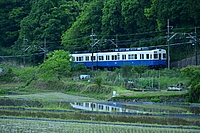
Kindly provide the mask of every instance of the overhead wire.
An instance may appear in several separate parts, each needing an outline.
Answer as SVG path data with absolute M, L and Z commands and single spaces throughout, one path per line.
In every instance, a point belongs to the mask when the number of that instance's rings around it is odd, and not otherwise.
M 166 36 L 162 37 L 164 36 L 158 36 L 160 37 L 155 37 L 139 39 L 123 40 L 117 40 L 117 42 L 119 46 L 122 45 L 127 44 L 131 45 L 130 44 L 146 42 L 150 40 L 153 41 L 157 40 L 166 39 Z M 144 35 L 146 34 L 150 36 L 150 34 L 161 33 L 168 31 L 166 30 L 163 30 L 159 31 L 153 31 L 140 33 L 128 34 L 117 34 L 118 37 L 129 36 Z M 68 40 L 62 41 L 52 41 L 46 42 L 47 44 L 58 43 L 64 42 L 77 41 L 84 39 L 91 38 L 90 36 L 81 36 L 83 37 L 73 38 Z M 20 57 L 29 56 L 33 56 L 43 54 L 46 52 L 38 52 L 40 53 L 28 54 L 18 55 L 4 56 L 0 56 L 0 57 L 7 58 Z M 102 34 L 98 35 L 95 36 L 99 37 L 116 37 L 116 35 L 107 35 Z M 194 29 L 194 27 L 190 27 L 188 28 L 175 28 L 172 30 L 179 30 L 190 29 Z M 183 43 L 169 44 L 173 46 L 176 45 L 188 44 L 191 42 L 185 42 Z M 33 44 L 42 44 L 45 42 L 41 41 L 34 42 L 36 41 L 30 43 Z M 162 45 L 152 46 L 147 46 L 150 47 L 164 47 L 168 45 L 166 44 Z M 75 44 L 74 47 L 80 48 L 84 46 L 80 45 L 82 46 L 77 46 Z M 200 27 L 196 27 L 196 28 L 200 28 Z M 84 47 L 85 49 L 85 46 Z

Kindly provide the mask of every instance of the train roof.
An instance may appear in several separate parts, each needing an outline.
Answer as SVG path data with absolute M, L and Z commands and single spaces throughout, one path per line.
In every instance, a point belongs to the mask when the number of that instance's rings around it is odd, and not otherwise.
M 142 47 L 144 48 L 122 48 L 118 49 L 106 50 L 100 50 L 92 52 L 94 53 L 107 53 L 114 52 L 112 53 L 125 52 L 129 52 L 134 51 L 143 52 L 141 51 L 146 52 L 157 50 L 162 50 L 160 49 L 151 49 L 147 48 L 149 49 Z M 71 52 L 71 54 L 91 54 L 91 51 L 74 51 L 76 52 Z
M 98 50 L 93 52 L 116 52 L 131 51 L 141 51 L 152 50 L 152 47 L 151 49 L 148 47 L 139 47 L 135 48 L 118 48 L 112 49 Z M 75 54 L 86 53 L 90 53 L 93 51 L 73 51 L 75 52 L 71 52 L 71 54 Z M 156 49 L 158 49 L 157 47 Z

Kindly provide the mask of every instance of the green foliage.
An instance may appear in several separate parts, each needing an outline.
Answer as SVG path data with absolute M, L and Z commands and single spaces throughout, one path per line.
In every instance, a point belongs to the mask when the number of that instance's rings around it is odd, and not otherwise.
M 154 97 L 150 99 L 152 100 L 150 101 L 155 102 L 160 102 L 161 101 L 159 97 Z
M 145 13 L 146 17 L 152 20 L 152 18 L 155 22 L 156 20 L 157 26 L 159 30 L 166 29 L 167 19 L 168 19 L 172 22 L 174 27 L 181 26 L 185 26 L 193 24 L 193 19 L 189 16 L 188 15 L 190 11 L 188 10 L 187 6 L 189 6 L 188 0 L 161 0 L 163 1 L 157 0 L 152 0 L 152 4 L 151 4 L 150 8 L 145 8 Z M 193 10 L 192 8 L 191 10 Z
M 18 76 L 20 79 L 20 80 L 25 82 L 26 81 L 32 79 L 38 79 L 39 76 L 38 67 L 27 67 L 25 68 L 21 71 L 20 72 Z
M 122 22 L 123 24 L 123 18 L 121 14 L 121 4 L 123 0 L 108 0 L 104 2 L 104 6 L 102 10 L 102 33 L 106 35 L 114 35 L 118 33 L 123 33 Z
M 198 13 L 200 10 L 199 6 L 200 8 L 200 2 L 197 0 L 187 0 L 187 6 L 189 10 L 189 16 L 195 20 L 195 24 L 197 24 L 197 26 L 200 22 L 200 14 Z
M 2 69 L 2 72 L 0 72 L 0 82 L 12 82 L 15 75 L 16 74 L 14 74 L 12 69 L 8 67 L 9 68 L 5 67 L 2 67 L 3 71 Z
M 188 76 L 190 78 L 190 82 L 191 88 L 189 90 L 189 94 L 188 98 L 189 102 L 200 102 L 200 96 L 199 98 L 200 94 L 200 67 L 198 66 L 189 66 L 180 70 L 186 75 L 184 76 Z
M 128 79 L 133 75 L 132 71 L 129 71 L 133 68 L 132 67 L 131 65 L 126 65 L 126 64 L 122 66 L 120 70 L 120 73 L 122 77 Z
M 60 81 L 60 75 L 65 75 L 71 71 L 71 63 L 70 58 L 71 58 L 68 51 L 60 50 L 55 50 L 54 52 L 47 54 L 48 58 L 44 63 L 39 66 L 40 68 L 40 73 L 42 73 L 42 78 L 44 79 L 48 79 L 55 78 L 57 75 L 57 77 Z
M 159 30 L 161 31 L 166 30 L 167 20 L 168 18 L 170 20 L 170 24 L 174 27 L 173 29 L 181 28 L 182 30 L 172 32 L 191 32 L 191 27 L 198 27 L 200 20 L 199 12 L 200 8 L 198 0 L 144 0 L 140 1 L 136 0 L 78 0 L 36 0 L 19 0 L 15 1 L 13 0 L 5 1 L 0 1 L 0 25 L 1 29 L 0 38 L 0 49 L 1 55 L 21 55 L 27 47 L 32 46 L 26 52 L 31 54 L 41 52 L 45 52 L 41 48 L 44 38 L 46 38 L 47 42 L 46 48 L 50 51 L 57 49 L 63 49 L 64 45 L 67 50 L 73 51 L 82 50 L 91 50 L 91 37 L 90 37 L 92 29 L 97 36 L 95 39 L 101 40 L 98 47 L 105 48 L 104 39 L 113 39 L 117 37 L 116 41 L 120 47 L 128 47 L 149 46 L 162 45 L 166 44 L 165 32 L 149 32 Z M 172 57 L 171 61 L 178 60 L 192 53 L 191 46 L 188 45 L 186 49 L 185 46 L 178 46 L 178 50 L 172 48 L 171 53 Z M 31 59 L 38 62 L 42 62 L 42 58 L 32 56 Z M 173 42 L 181 41 L 182 42 L 186 42 L 189 40 L 181 39 L 172 39 Z M 106 42 L 111 49 L 110 42 Z M 28 41 L 24 42 L 24 36 Z M 63 46 L 59 46 L 62 41 Z
M 71 70 L 73 73 L 79 73 L 77 74 L 83 73 L 87 73 L 88 71 L 88 69 L 82 64 L 76 64 L 78 65 L 74 65 Z
M 95 78 L 94 79 L 94 83 L 97 84 L 100 89 L 102 82 L 102 78 L 97 77 Z
M 88 44 L 90 44 L 91 43 L 90 36 L 92 30 L 92 28 L 95 33 L 95 34 L 99 34 L 101 30 L 101 20 L 102 14 L 103 0 L 100 0 L 96 1 L 92 1 L 86 4 L 85 3 L 82 9 L 84 9 L 83 10 L 72 25 L 62 36 L 62 44 L 70 50 L 84 50 L 88 49 Z
M 0 35 L 0 46 L 2 46 L 7 48 L 13 45 L 14 43 L 18 38 L 20 26 L 19 25 L 20 21 L 26 16 L 29 11 L 29 4 L 28 0 L 21 0 L 15 1 L 11 0 L 7 1 L 3 0 L 4 1 L 0 1 L 0 14 L 1 12 L 0 21 L 1 32 Z M 26 8 L 23 7 L 26 6 Z M 6 51 L 3 52 L 6 53 Z M 3 54 L 2 52 L 1 54 Z
M 131 70 L 132 72 L 140 74 L 144 73 L 148 68 L 147 66 L 133 66 Z
M 6 93 L 8 92 L 4 89 L 1 89 L 0 87 L 0 95 L 8 94 Z
M 29 42 L 35 42 L 35 45 L 41 46 L 38 42 L 39 41 L 43 41 L 45 37 L 48 41 L 54 41 L 47 46 L 48 51 L 49 50 L 54 50 L 54 49 L 59 47 L 61 39 L 62 33 L 67 30 L 76 19 L 76 18 L 79 14 L 80 9 L 79 4 L 75 0 L 71 1 L 58 0 L 58 1 L 51 2 L 53 1 L 40 0 L 32 2 L 32 7 L 30 12 L 28 16 L 27 16 L 21 21 L 20 26 L 20 34 L 19 39 L 22 39 L 25 35 Z

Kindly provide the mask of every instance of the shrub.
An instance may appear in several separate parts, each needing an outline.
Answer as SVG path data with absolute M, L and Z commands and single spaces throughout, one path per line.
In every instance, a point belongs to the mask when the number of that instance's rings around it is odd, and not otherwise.
M 102 78 L 94 78 L 94 83 L 98 85 L 99 89 L 101 86 L 102 82 Z
M 13 77 L 15 76 L 11 68 L 9 68 L 3 67 L 3 70 L 0 74 L 0 81 L 7 82 L 11 82 Z

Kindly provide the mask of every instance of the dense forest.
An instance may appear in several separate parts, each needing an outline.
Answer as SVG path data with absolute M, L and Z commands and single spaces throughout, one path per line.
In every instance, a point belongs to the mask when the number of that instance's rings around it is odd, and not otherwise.
M 169 26 L 170 36 L 172 36 L 176 33 L 179 33 L 169 41 L 170 43 L 179 45 L 173 45 L 172 54 L 172 61 L 177 60 L 192 53 L 193 45 L 188 45 L 188 42 L 192 41 L 191 36 L 197 35 L 197 38 L 200 30 L 200 4 L 199 0 L 116 0 L 37 0 L 0 0 L 0 30 L 0 57 L 19 57 L 19 55 L 29 54 L 36 64 L 44 60 L 42 56 L 31 56 L 41 53 L 61 49 L 69 50 L 70 52 L 80 50 L 91 50 L 91 44 L 99 40 L 99 42 L 96 48 L 99 50 L 118 47 L 144 47 L 148 46 L 155 47 L 161 46 L 166 49 L 168 29 Z M 195 26 L 196 28 L 196 34 L 195 34 Z

